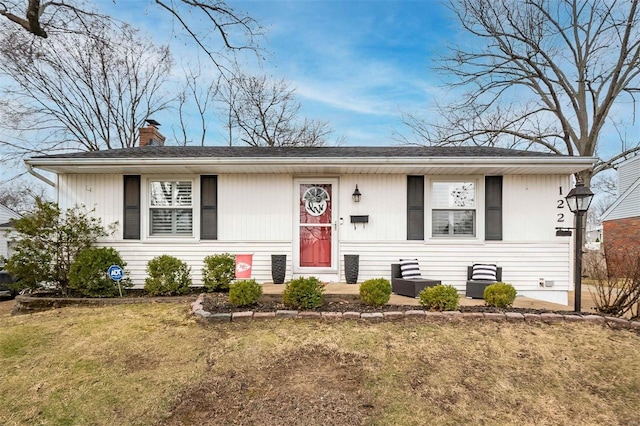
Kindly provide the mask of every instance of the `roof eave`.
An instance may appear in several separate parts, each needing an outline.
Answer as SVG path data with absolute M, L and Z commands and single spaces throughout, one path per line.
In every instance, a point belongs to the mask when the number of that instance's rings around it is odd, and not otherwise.
M 571 169 L 573 173 L 590 168 L 597 159 L 589 157 L 551 157 L 411 157 L 375 158 L 324 158 L 308 157 L 286 158 L 218 157 L 144 158 L 97 159 L 93 158 L 40 158 L 24 160 L 28 165 L 56 173 L 62 169 L 77 168 L 79 173 L 86 172 L 86 168 L 90 167 L 94 173 L 107 168 L 134 166 L 143 168 L 147 167 L 187 165 L 194 166 L 245 166 L 258 165 L 262 167 L 269 166 L 277 167 L 307 164 L 326 166 L 337 166 L 354 168 L 375 166 L 380 167 L 405 167 L 420 166 L 443 167 L 455 166 L 460 168 L 483 166 L 487 167 L 514 166 L 524 167 L 557 166 L 565 166 Z

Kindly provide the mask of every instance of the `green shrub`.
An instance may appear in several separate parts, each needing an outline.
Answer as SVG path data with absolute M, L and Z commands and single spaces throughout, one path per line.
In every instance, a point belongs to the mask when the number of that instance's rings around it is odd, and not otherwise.
M 382 278 L 373 279 L 367 280 L 360 284 L 359 293 L 361 301 L 368 305 L 378 307 L 384 305 L 389 301 L 392 289 L 389 280 Z
M 288 307 L 300 309 L 314 309 L 319 307 L 322 303 L 323 294 L 325 285 L 316 277 L 301 277 L 287 282 L 283 294 L 283 303 Z
M 185 294 L 189 292 L 189 287 L 192 283 L 190 275 L 190 267 L 184 262 L 170 255 L 163 255 L 154 258 L 148 262 L 146 269 L 148 276 L 145 280 L 145 290 L 149 295 L 154 296 L 161 295 L 168 296 Z
M 488 305 L 500 308 L 507 308 L 513 305 L 516 297 L 516 289 L 510 284 L 500 282 L 489 285 L 484 289 L 483 297 Z
M 440 284 L 432 287 L 427 287 L 419 293 L 420 303 L 428 309 L 430 310 L 443 311 L 449 311 L 457 309 L 459 301 L 458 291 L 453 286 Z
M 244 280 L 233 283 L 230 285 L 229 296 L 229 302 L 235 306 L 247 306 L 255 304 L 262 294 L 262 286 L 253 279 L 248 280 Z
M 45 284 L 67 295 L 69 290 L 69 275 L 72 262 L 80 252 L 94 245 L 98 238 L 112 233 L 115 229 L 115 224 L 111 224 L 105 230 L 100 219 L 93 216 L 94 211 L 87 211 L 83 205 L 63 210 L 57 204 L 37 199 L 34 211 L 12 221 L 15 233 L 11 240 L 13 244 L 13 255 L 6 261 L 5 269 L 13 276 L 18 278 L 20 287 L 35 289 Z
M 69 277 L 69 288 L 78 295 L 88 297 L 114 297 L 120 294 L 117 282 L 113 281 L 108 274 L 109 267 L 113 265 L 118 265 L 124 268 L 126 264 L 122 259 L 118 251 L 113 248 L 104 248 L 91 247 L 80 252 L 76 257 L 70 268 Z M 119 283 L 122 288 L 132 287 L 131 280 L 126 276 Z
M 206 256 L 204 259 L 204 266 L 202 270 L 203 279 L 203 283 L 207 291 L 229 291 L 230 282 L 235 278 L 235 258 L 232 254 L 224 253 L 222 254 L 218 254 Z

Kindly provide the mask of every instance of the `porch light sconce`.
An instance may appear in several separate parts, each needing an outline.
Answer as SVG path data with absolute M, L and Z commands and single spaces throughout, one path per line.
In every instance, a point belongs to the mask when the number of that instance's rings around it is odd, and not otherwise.
M 352 195 L 352 198 L 355 203 L 356 203 L 360 202 L 361 198 L 361 194 L 362 195 L 358 188 L 358 186 L 356 183 L 355 189 Z
M 582 263 L 582 219 L 589 207 L 594 195 L 582 182 L 577 182 L 575 187 L 569 192 L 565 198 L 570 210 L 575 214 L 575 262 L 574 279 L 575 285 L 574 312 L 581 312 L 581 295 Z

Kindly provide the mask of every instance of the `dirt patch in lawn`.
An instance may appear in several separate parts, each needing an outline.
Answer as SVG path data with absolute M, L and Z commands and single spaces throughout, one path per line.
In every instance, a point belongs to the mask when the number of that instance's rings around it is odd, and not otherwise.
M 326 425 L 331 424 L 362 425 L 369 416 L 374 413 L 374 405 L 364 391 L 365 375 L 359 355 L 344 353 L 319 345 L 298 349 L 272 359 L 258 370 L 247 372 L 237 370 L 224 372 L 220 375 L 207 375 L 202 382 L 187 389 L 180 395 L 178 404 L 164 424 L 171 425 L 204 424 L 245 424 L 298 425 L 302 422 L 308 425 Z

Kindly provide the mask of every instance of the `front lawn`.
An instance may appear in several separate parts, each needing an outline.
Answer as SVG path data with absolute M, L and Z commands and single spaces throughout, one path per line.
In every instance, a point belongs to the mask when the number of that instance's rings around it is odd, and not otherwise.
M 0 424 L 86 425 L 139 424 L 236 424 L 281 425 L 371 424 L 378 425 L 513 424 L 626 424 L 640 421 L 640 336 L 628 330 L 612 330 L 591 324 L 573 323 L 544 324 L 473 322 L 438 324 L 423 322 L 390 322 L 376 323 L 291 320 L 200 325 L 188 314 L 187 304 L 146 304 L 93 308 L 68 308 L 17 317 L 0 316 Z

